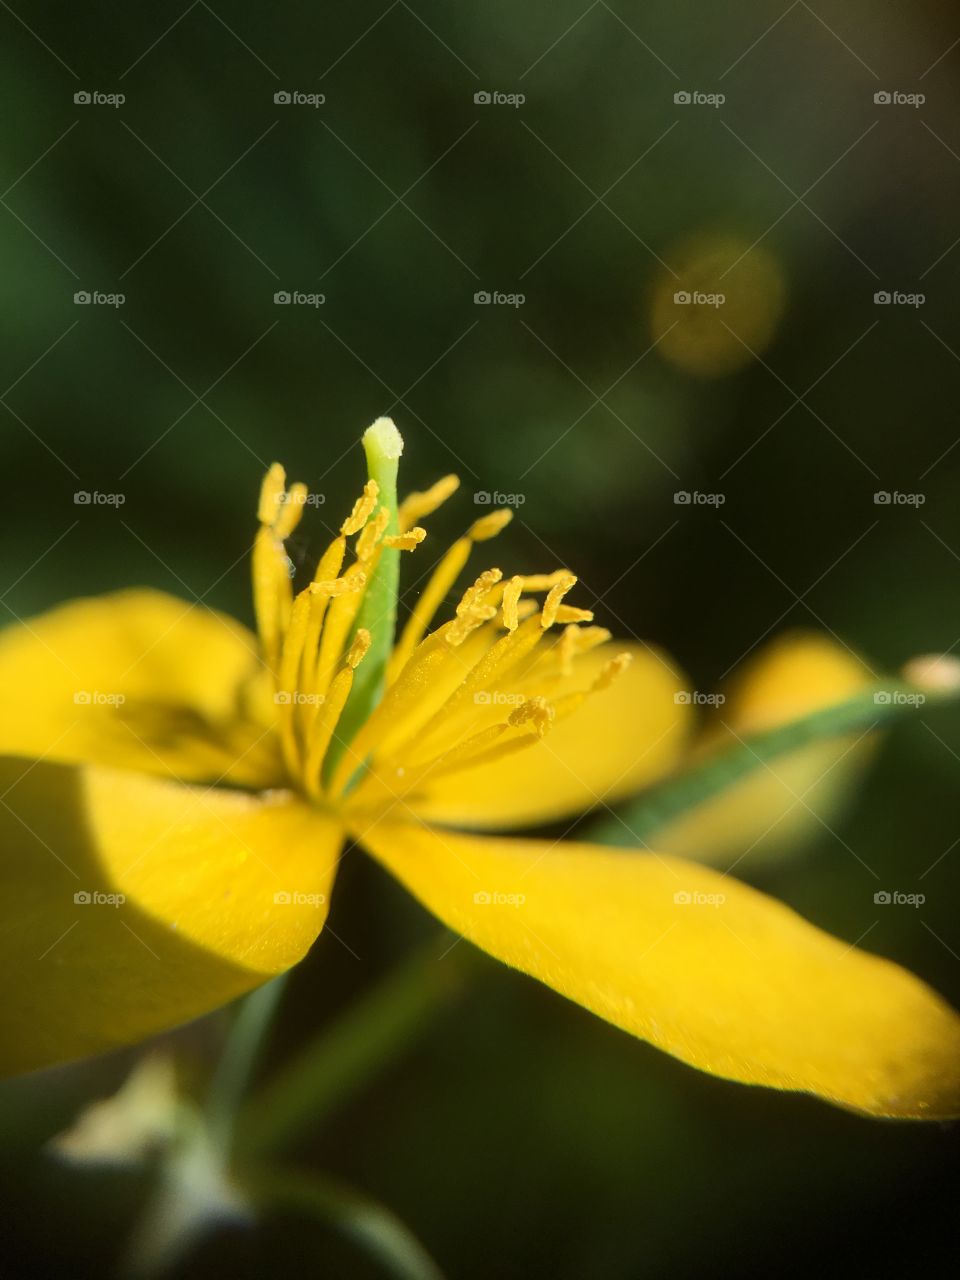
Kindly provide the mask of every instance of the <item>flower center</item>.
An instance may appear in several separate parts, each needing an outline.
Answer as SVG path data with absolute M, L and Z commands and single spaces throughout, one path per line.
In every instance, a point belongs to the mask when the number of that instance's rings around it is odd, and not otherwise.
M 439 560 L 395 641 L 400 552 L 414 550 L 427 535 L 417 522 L 433 513 L 459 486 L 456 476 L 446 476 L 430 489 L 396 502 L 396 479 L 402 439 L 390 419 L 379 419 L 364 435 L 370 477 L 337 536 L 321 555 L 311 582 L 295 595 L 285 541 L 300 523 L 307 497 L 305 484 L 287 486 L 284 469 L 275 462 L 263 480 L 258 511 L 259 527 L 253 551 L 254 602 L 264 664 L 271 678 L 283 759 L 291 781 L 314 801 L 339 801 L 349 790 L 358 803 L 377 805 L 415 793 L 434 778 L 487 762 L 535 743 L 558 717 L 572 713 L 593 689 L 604 687 L 630 662 L 629 653 L 612 657 L 587 689 L 571 687 L 577 656 L 610 639 L 606 629 L 589 625 L 593 614 L 564 602 L 577 580 L 568 570 L 504 580 L 499 568 L 484 570 L 463 594 L 450 621 L 429 630 L 475 545 L 495 537 L 511 520 L 510 510 L 492 512 L 475 521 Z M 545 592 L 542 605 L 530 597 Z M 352 539 L 352 561 L 344 567 Z

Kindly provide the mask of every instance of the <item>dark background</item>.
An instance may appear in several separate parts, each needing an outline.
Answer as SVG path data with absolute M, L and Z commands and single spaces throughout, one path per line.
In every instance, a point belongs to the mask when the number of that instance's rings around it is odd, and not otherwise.
M 145 582 L 251 619 L 247 563 L 259 476 L 274 457 L 326 499 L 299 544 L 309 560 L 362 482 L 359 432 L 381 412 L 394 415 L 407 441 L 403 474 L 409 488 L 456 469 L 463 491 L 430 525 L 438 548 L 475 516 L 474 490 L 521 493 L 526 501 L 496 555 L 521 571 L 573 564 L 601 623 L 664 644 L 706 689 L 764 638 L 797 624 L 835 632 L 881 669 L 960 643 L 958 235 L 960 19 L 948 3 L 635 3 L 441 3 L 73 6 L 2 4 L 0 412 L 4 531 L 0 596 L 9 622 L 74 595 Z M 413 1047 L 299 1145 L 300 1164 L 341 1175 L 391 1204 L 453 1277 L 764 1275 L 845 1269 L 859 1275 L 916 1273 L 935 1260 L 956 1209 L 957 1131 L 860 1120 L 806 1098 L 743 1089 L 693 1072 L 593 1019 L 537 985 L 482 961 Z M 907 965 L 960 1005 L 956 789 L 960 716 L 923 711 L 896 732 L 839 831 L 815 830 L 802 857 L 750 875 L 823 926 Z M 1 1275 L 105 1274 L 137 1205 L 137 1183 L 53 1170 L 38 1145 L 124 1076 L 117 1059 L 6 1087 Z M 331 927 L 290 983 L 271 1055 L 279 1063 L 437 928 L 372 866 L 353 856 L 341 873 Z M 372 1263 L 315 1225 L 271 1221 L 252 1238 L 221 1237 L 183 1265 L 182 1275 L 375 1275 Z M 895 888 L 927 894 L 921 910 L 873 907 L 872 883 L 851 848 Z M 727 291 L 723 309 L 673 307 L 675 287 Z M 323 107 L 273 103 L 280 90 L 326 94 Z M 74 105 L 77 91 L 126 94 L 123 106 Z M 279 290 L 324 294 L 322 307 L 274 304 Z M 122 507 L 74 504 L 77 490 L 125 495 Z M 724 494 L 722 507 L 675 504 L 679 490 Z M 79 290 L 125 294 L 123 306 L 74 304 Z M 524 294 L 523 306 L 474 304 L 480 290 Z M 922 306 L 874 304 L 879 290 L 925 295 Z M 875 505 L 877 490 L 923 495 L 923 505 Z M 874 103 L 877 91 L 925 94 L 922 106 Z M 722 106 L 674 103 L 682 90 L 726 95 Z M 526 95 L 522 106 L 474 103 L 477 91 Z

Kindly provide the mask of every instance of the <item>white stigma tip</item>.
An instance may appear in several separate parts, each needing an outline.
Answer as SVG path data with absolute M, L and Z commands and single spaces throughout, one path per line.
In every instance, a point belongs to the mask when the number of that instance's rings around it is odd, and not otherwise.
M 403 450 L 403 439 L 393 420 L 387 417 L 380 417 L 364 432 L 363 441 L 365 448 L 369 452 L 374 452 L 383 458 L 391 460 L 399 459 Z

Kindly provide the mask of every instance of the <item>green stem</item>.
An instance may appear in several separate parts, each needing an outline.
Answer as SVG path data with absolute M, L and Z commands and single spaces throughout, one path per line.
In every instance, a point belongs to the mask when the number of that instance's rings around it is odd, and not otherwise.
M 317 1126 L 346 1097 L 358 1091 L 411 1043 L 415 1036 L 456 991 L 464 959 L 458 950 L 458 956 L 440 963 L 441 946 L 450 946 L 446 934 L 441 944 L 437 939 L 418 951 L 330 1027 L 325 1029 L 302 1053 L 275 1074 L 245 1108 L 239 1133 L 246 1151 L 274 1149 Z
M 647 843 L 660 828 L 740 781 L 770 761 L 815 742 L 871 730 L 916 712 L 918 705 L 941 702 L 957 696 L 957 689 L 920 689 L 915 685 L 901 681 L 871 684 L 855 696 L 769 730 L 751 735 L 706 757 L 636 799 L 621 810 L 621 817 L 607 816 L 590 827 L 585 836 L 599 843 L 628 846 Z
M 324 767 L 325 778 L 329 778 L 347 746 L 382 697 L 388 661 L 394 644 L 399 583 L 400 553 L 398 549 L 382 546 L 370 579 L 365 589 L 354 627 L 354 635 L 360 628 L 368 630 L 371 637 L 370 647 L 356 671 L 352 688 L 340 718 L 335 739 L 331 744 Z M 402 437 L 391 419 L 379 418 L 364 433 L 363 444 L 367 460 L 369 478 L 377 482 L 379 493 L 379 507 L 386 509 L 389 515 L 384 536 L 396 535 L 399 531 L 397 489 L 398 464 L 403 447 Z
M 206 1107 L 209 1129 L 213 1141 L 225 1159 L 231 1148 L 236 1116 L 254 1071 L 266 1035 L 285 987 L 287 974 L 283 974 L 242 998 L 225 1041 L 221 1056 L 211 1082 Z
M 374 1200 L 328 1177 L 295 1170 L 257 1167 L 248 1171 L 244 1180 L 245 1187 L 261 1208 L 279 1210 L 288 1209 L 315 1217 L 339 1230 L 380 1261 L 386 1270 L 398 1280 L 442 1280 L 442 1273 L 413 1234 L 394 1213 Z

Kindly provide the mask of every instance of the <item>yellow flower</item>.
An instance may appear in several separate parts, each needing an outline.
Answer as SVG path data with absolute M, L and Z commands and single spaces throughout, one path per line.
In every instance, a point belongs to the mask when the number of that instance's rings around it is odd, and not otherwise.
M 259 641 L 214 610 L 143 590 L 70 603 L 0 636 L 0 838 L 0 1046 L 5 1070 L 20 1071 L 135 1041 L 220 1005 L 297 963 L 321 931 L 344 842 L 359 843 L 447 925 L 497 958 L 535 977 L 614 1024 L 703 1070 L 737 1081 L 803 1091 L 875 1116 L 935 1118 L 960 1112 L 960 1018 L 923 983 L 898 967 L 833 939 L 775 901 L 694 861 L 577 843 L 477 834 L 569 818 L 601 801 L 610 806 L 672 771 L 684 753 L 689 727 L 683 680 L 663 655 L 646 645 L 618 644 L 567 598 L 577 582 L 568 570 L 508 579 L 488 568 L 467 588 L 449 621 L 432 625 L 473 547 L 503 530 L 508 512 L 485 514 L 443 556 L 393 644 L 398 563 L 424 536 L 419 524 L 457 488 L 452 476 L 397 505 L 394 481 L 402 442 L 392 423 L 380 419 L 364 436 L 372 477 L 303 590 L 294 595 L 285 545 L 310 496 L 275 464 L 263 482 L 252 568 Z

